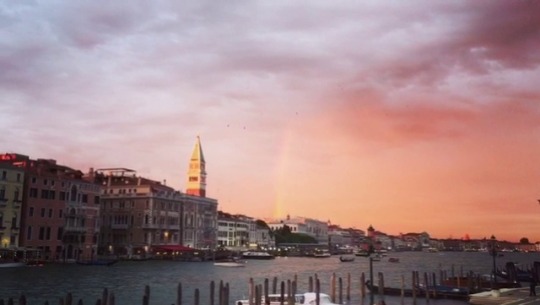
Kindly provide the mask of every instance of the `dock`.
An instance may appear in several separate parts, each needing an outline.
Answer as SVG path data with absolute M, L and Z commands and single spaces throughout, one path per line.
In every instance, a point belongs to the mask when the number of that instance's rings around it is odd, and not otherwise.
M 470 295 L 469 303 L 473 305 L 540 305 L 540 296 L 529 296 L 529 287 L 524 287 L 520 288 L 506 288 L 495 291 L 482 292 L 473 294 Z M 539 290 L 537 289 L 537 295 Z

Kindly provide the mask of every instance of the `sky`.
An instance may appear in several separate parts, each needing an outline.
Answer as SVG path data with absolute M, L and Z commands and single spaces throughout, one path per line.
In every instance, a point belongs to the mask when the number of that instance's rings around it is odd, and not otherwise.
M 189 158 L 199 135 L 207 164 L 207 196 L 218 200 L 220 210 L 260 218 L 300 216 L 364 230 L 369 226 L 391 235 L 425 231 L 435 238 L 491 238 L 517 241 L 524 236 L 534 243 L 540 239 L 540 1 L 521 0 L 497 1 L 329 1 L 325 0 L 219 1 L 0 1 L 0 151 L 21 153 L 34 158 L 56 159 L 58 163 L 78 169 L 122 167 L 136 170 L 138 175 L 160 181 L 179 190 L 185 191 Z

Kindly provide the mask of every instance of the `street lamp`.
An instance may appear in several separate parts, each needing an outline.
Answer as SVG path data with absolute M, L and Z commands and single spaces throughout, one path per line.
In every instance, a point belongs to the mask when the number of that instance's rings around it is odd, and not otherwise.
M 491 244 L 490 250 L 490 254 L 492 257 L 492 264 L 493 262 L 492 271 L 492 289 L 494 289 L 497 283 L 496 274 L 496 257 L 498 254 L 497 252 L 496 239 L 494 235 L 492 235 L 490 239 L 491 240 L 490 244 Z

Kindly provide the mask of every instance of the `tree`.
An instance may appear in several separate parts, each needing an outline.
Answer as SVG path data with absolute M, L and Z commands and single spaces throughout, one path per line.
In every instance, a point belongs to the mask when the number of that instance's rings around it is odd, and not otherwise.
M 519 243 L 522 244 L 530 244 L 529 239 L 525 237 L 524 237 L 520 239 Z

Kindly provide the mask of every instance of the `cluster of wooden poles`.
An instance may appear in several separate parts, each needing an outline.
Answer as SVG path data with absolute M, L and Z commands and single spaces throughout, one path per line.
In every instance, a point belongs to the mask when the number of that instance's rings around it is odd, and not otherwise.
M 278 287 L 278 277 L 273 278 L 271 288 L 269 279 L 265 279 L 263 284 L 256 284 L 252 277 L 249 281 L 249 305 L 263 305 L 262 300 L 269 302 L 268 294 L 277 294 L 279 286 L 279 291 L 283 305 L 287 305 L 294 304 L 294 297 L 297 292 L 298 277 L 295 275 L 293 280 L 281 281 Z M 334 273 L 331 277 L 330 282 L 330 292 L 328 293 L 333 303 L 344 304 L 345 299 L 348 304 L 351 299 L 351 275 L 349 272 L 344 281 Z M 216 288 L 216 282 L 211 281 L 208 302 L 203 302 L 204 304 L 213 305 L 230 305 L 229 294 L 230 288 L 228 283 L 224 283 L 221 280 Z M 107 288 L 104 288 L 101 297 L 95 301 L 94 305 L 115 305 L 115 297 L 114 292 L 109 292 Z M 308 292 L 315 292 L 318 296 L 320 293 L 320 280 L 317 275 L 309 276 L 308 288 Z M 69 293 L 63 298 L 59 298 L 58 305 L 83 305 L 83 301 L 81 298 L 76 303 L 71 293 Z M 384 276 L 382 272 L 379 272 L 377 278 L 378 294 L 382 297 L 385 293 Z M 362 272 L 360 278 L 359 287 L 361 299 L 367 296 L 366 287 L 366 275 Z M 424 273 L 423 283 L 426 287 L 435 286 L 436 280 L 436 274 L 428 275 L 428 273 Z M 176 301 L 171 305 L 183 305 L 183 296 L 182 285 L 180 282 L 177 287 Z M 22 294 L 17 301 L 12 298 L 8 298 L 7 305 L 27 305 L 26 297 Z M 148 305 L 150 300 L 150 287 L 146 284 L 141 302 L 142 305 Z M 421 283 L 418 271 L 412 271 L 412 288 Z M 197 287 L 194 292 L 194 305 L 200 305 L 200 291 Z M 405 297 L 405 278 L 402 274 L 401 281 L 401 297 Z M 462 285 L 459 280 L 462 276 L 457 278 L 459 287 L 473 285 L 470 281 Z M 447 274 L 440 272 L 440 282 Z M 0 305 L 5 305 L 4 300 L 0 298 Z M 429 293 L 422 297 L 430 298 Z M 413 288 L 413 298 L 416 298 L 416 296 Z M 49 301 L 45 301 L 44 305 L 49 305 Z M 317 296 L 317 305 L 319 304 L 319 299 Z

